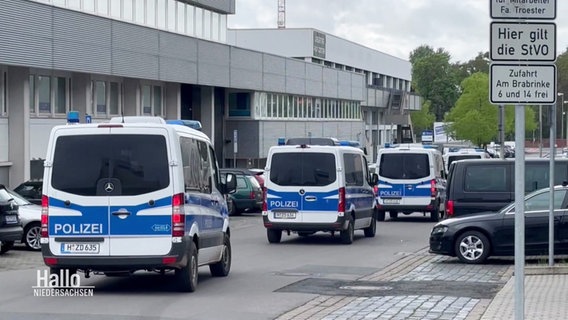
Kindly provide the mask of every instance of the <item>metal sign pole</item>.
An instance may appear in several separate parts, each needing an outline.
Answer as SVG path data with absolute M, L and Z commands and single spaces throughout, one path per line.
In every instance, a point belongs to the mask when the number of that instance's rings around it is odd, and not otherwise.
M 515 181 L 515 260 L 514 274 L 515 288 L 515 320 L 524 320 L 524 275 L 525 253 L 525 222 L 524 215 L 525 167 L 525 105 L 515 105 L 515 141 L 516 149 L 520 151 L 515 157 L 515 177 L 519 177 Z
M 548 262 L 549 266 L 554 266 L 554 199 L 555 171 L 556 139 L 556 129 L 557 125 L 556 116 L 557 108 L 555 103 L 551 107 L 551 117 L 550 140 L 550 146 L 549 175 L 549 186 L 551 191 L 549 201 L 549 257 Z

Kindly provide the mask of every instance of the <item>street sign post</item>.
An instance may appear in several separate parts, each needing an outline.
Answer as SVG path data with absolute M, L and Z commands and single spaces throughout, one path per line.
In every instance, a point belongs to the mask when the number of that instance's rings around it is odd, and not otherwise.
M 552 20 L 556 19 L 556 0 L 530 1 L 508 0 L 490 0 L 490 13 L 492 19 L 525 19 Z
M 491 22 L 491 45 L 490 49 L 492 61 L 516 61 L 523 60 L 552 62 L 556 60 L 556 23 L 531 23 Z
M 493 104 L 554 104 L 556 100 L 556 65 L 528 65 L 506 64 L 491 64 L 491 72 L 490 99 Z
M 554 104 L 556 100 L 556 67 L 552 64 L 556 59 L 556 25 L 552 23 L 528 23 L 523 20 L 556 20 L 556 0 L 490 0 L 490 14 L 492 19 L 507 20 L 507 22 L 495 21 L 490 24 L 490 56 L 492 61 L 509 61 L 509 64 L 492 64 L 490 75 L 490 101 L 495 104 L 516 104 L 515 111 L 515 145 L 520 151 L 515 159 L 515 177 L 525 177 L 524 153 L 525 137 L 525 104 Z M 514 241 L 515 255 L 515 298 L 515 320 L 524 320 L 524 266 L 525 262 L 524 179 L 517 179 L 515 186 L 515 237 Z M 554 158 L 552 154 L 550 161 L 553 168 Z M 510 23 L 511 19 L 515 19 L 518 23 Z M 554 241 L 552 233 L 548 241 Z M 549 215 L 554 214 L 551 208 Z M 555 199 L 551 195 L 551 203 Z M 555 138 L 551 137 L 551 144 Z

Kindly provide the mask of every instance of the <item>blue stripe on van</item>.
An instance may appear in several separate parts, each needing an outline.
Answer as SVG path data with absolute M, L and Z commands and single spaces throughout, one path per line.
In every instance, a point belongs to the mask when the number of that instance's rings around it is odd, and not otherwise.
M 50 198 L 49 202 L 49 206 L 57 210 L 71 210 L 80 212 L 80 215 L 71 215 L 67 216 L 49 215 L 49 234 L 55 236 L 80 236 L 123 235 L 164 235 L 171 234 L 171 214 L 165 215 L 136 215 L 139 211 L 149 209 L 159 210 L 158 207 L 171 213 L 172 197 L 165 197 L 155 201 L 154 205 L 150 206 L 147 202 L 141 204 L 130 206 L 114 206 L 110 207 L 110 213 L 121 210 L 130 212 L 130 215 L 125 220 L 110 214 L 111 226 L 109 231 L 109 207 L 97 205 L 89 206 L 84 206 L 71 203 L 67 207 L 64 201 L 54 198 Z
M 382 198 L 412 197 L 431 197 L 431 189 L 430 191 L 431 184 L 430 180 L 423 181 L 418 183 L 391 183 L 383 180 L 379 180 L 378 184 L 379 190 L 378 196 Z
M 318 192 L 306 191 L 304 195 L 300 195 L 298 191 L 285 192 L 268 189 L 267 192 L 267 210 L 283 210 L 288 209 L 310 211 L 337 211 L 338 201 L 338 191 L 334 190 L 326 192 Z M 311 201 L 305 201 L 311 198 L 315 200 Z

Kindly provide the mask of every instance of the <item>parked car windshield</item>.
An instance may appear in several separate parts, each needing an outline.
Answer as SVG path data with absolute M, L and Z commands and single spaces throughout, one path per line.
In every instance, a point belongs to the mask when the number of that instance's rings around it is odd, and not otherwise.
M 113 195 L 134 195 L 146 193 L 162 189 L 169 185 L 169 170 L 165 137 L 160 135 L 78 135 L 76 136 L 63 136 L 58 138 L 53 161 L 52 186 L 57 189 L 66 192 L 85 196 L 108 195 L 102 189 L 110 177 L 121 190 Z
M 282 186 L 324 186 L 333 183 L 336 179 L 336 173 L 335 156 L 330 153 L 306 153 L 302 152 L 294 153 L 277 153 L 273 155 L 270 172 L 270 180 L 275 183 Z
M 381 156 L 379 167 L 379 176 L 392 179 L 416 179 L 428 177 L 430 173 L 429 163 L 427 154 L 409 153 L 394 153 L 392 154 L 386 153 Z

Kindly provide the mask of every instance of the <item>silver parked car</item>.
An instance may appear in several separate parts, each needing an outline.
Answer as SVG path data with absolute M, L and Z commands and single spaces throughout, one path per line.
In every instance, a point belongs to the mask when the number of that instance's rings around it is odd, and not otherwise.
M 14 200 L 19 205 L 19 210 L 18 212 L 23 229 L 24 230 L 21 242 L 25 244 L 28 249 L 39 251 L 41 248 L 40 244 L 41 218 L 41 206 L 32 203 L 11 189 L 6 189 L 6 191 L 12 195 Z

